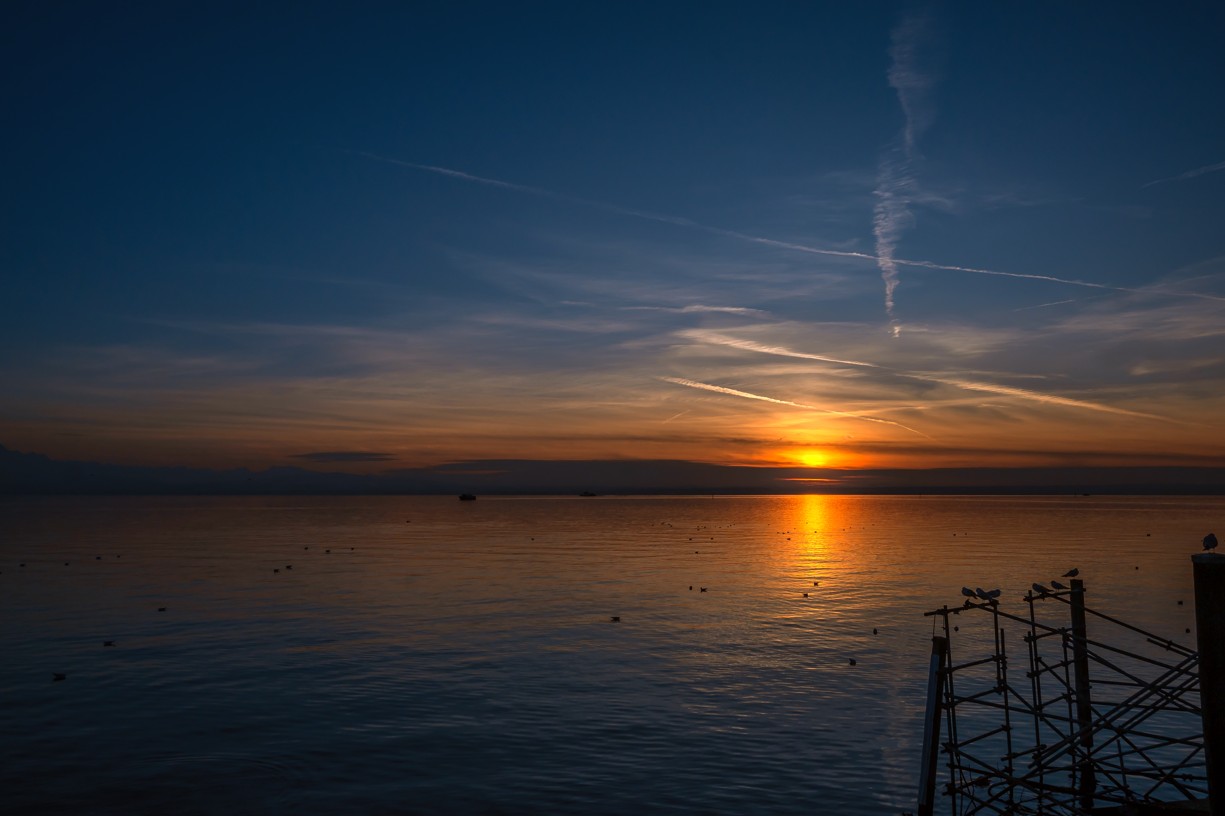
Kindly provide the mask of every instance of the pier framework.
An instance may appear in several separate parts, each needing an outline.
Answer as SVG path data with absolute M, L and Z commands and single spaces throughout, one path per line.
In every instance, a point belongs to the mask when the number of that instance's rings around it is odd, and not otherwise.
M 1225 815 L 1225 555 L 1195 555 L 1197 649 L 1141 629 L 1088 605 L 1084 581 L 1073 579 L 1067 589 L 1026 592 L 1024 615 L 1004 611 L 996 599 L 974 598 L 924 614 L 935 618 L 939 631 L 933 638 L 917 811 L 919 816 L 987 814 L 1133 814 L 1195 812 Z

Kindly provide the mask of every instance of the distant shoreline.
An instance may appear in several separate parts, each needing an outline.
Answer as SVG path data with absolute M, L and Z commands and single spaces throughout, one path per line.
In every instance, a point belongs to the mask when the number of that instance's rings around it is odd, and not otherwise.
M 430 467 L 388 468 L 372 474 L 313 470 L 295 466 L 217 470 L 188 467 L 165 467 L 59 460 L 37 453 L 17 452 L 0 445 L 0 495 L 395 495 L 498 495 L 575 496 L 588 491 L 603 496 L 652 495 L 1135 495 L 1225 495 L 1225 466 L 968 468 L 845 470 L 792 467 L 755 467 L 672 460 L 483 460 L 446 463 Z

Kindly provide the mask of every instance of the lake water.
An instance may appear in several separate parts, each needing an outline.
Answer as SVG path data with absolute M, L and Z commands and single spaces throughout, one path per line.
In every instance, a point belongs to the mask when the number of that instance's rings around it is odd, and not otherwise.
M 1195 644 L 1190 557 L 1207 531 L 1225 532 L 1224 498 L 795 496 L 791 497 L 485 497 L 465 503 L 451 497 L 7 498 L 0 502 L 0 780 L 4 813 L 191 814 L 527 814 L 550 813 L 897 814 L 914 806 L 932 625 L 924 610 L 961 603 L 961 585 L 1003 588 L 1003 606 L 1021 614 L 1024 590 L 1078 566 L 1093 606 L 1191 646 Z

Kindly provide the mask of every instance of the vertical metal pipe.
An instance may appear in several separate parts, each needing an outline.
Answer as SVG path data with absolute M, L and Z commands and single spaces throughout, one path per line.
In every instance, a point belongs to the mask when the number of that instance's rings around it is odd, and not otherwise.
M 943 697 L 943 686 L 948 660 L 948 638 L 932 637 L 932 652 L 929 667 L 929 674 L 924 731 L 924 738 L 917 811 L 919 816 L 933 816 L 935 800 L 937 763 L 940 744 L 941 701 Z
M 1082 579 L 1072 579 L 1070 599 L 1076 716 L 1079 733 L 1080 755 L 1078 762 L 1078 795 L 1082 811 L 1089 812 L 1093 807 L 1096 780 L 1092 760 L 1090 755 L 1093 744 L 1093 735 L 1091 729 L 1093 718 L 1091 705 L 1085 605 L 1085 592 Z
M 1194 575 L 1200 694 L 1211 815 L 1225 816 L 1225 644 L 1225 554 L 1202 553 L 1192 556 Z

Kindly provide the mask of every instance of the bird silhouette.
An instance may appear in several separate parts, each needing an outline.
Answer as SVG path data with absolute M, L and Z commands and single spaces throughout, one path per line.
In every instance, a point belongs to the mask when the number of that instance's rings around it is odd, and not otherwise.
M 112 641 L 104 641 L 104 647 L 114 647 L 116 642 Z
M 1067 586 L 1055 580 L 1050 580 L 1050 586 L 1057 590 L 1064 590 L 1068 588 Z
M 853 666 L 857 665 L 857 661 L 853 658 L 849 658 L 849 665 Z
M 1039 583 L 1036 582 L 1031 585 L 1033 590 L 1039 594 L 1045 594 L 1049 592 L 1049 588 Z
M 707 588 L 705 587 L 700 587 L 700 592 L 707 592 Z
M 1218 540 L 1214 533 L 1210 533 L 1204 537 L 1202 541 L 1204 551 L 1210 551 L 1214 549 L 1218 546 Z
M 1074 568 L 1063 574 L 1062 577 L 1073 578 L 1077 577 L 1080 572 L 1078 568 Z
M 961 594 L 967 598 L 971 598 L 976 597 L 975 591 L 968 587 L 964 586 L 961 589 Z
M 620 622 L 621 620 L 620 616 L 610 616 L 610 622 Z

